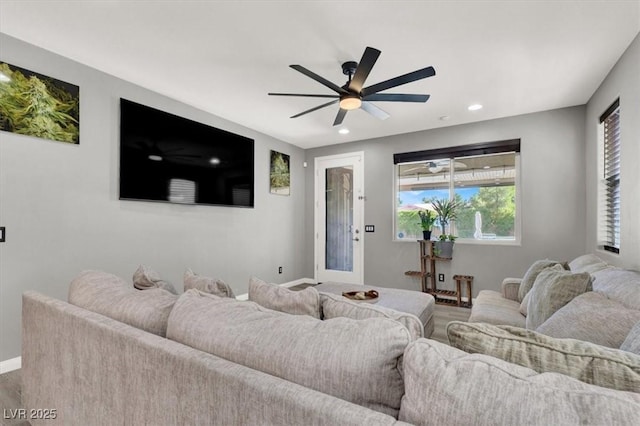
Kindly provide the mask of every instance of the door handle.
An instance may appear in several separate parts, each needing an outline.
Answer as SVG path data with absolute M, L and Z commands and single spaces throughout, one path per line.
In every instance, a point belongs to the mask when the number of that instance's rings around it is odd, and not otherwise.
M 353 241 L 357 241 L 361 240 L 357 237 L 353 238 Z

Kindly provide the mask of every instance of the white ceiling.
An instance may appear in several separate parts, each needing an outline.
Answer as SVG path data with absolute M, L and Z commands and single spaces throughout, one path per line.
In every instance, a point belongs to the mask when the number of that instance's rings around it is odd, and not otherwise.
M 640 0 L 524 1 L 86 1 L 20 1 L 0 0 L 0 31 L 245 126 L 304 148 L 373 138 L 569 106 L 585 104 L 640 29 Z M 358 61 L 367 45 L 383 51 L 367 80 L 366 86 L 431 65 L 437 70 L 434 77 L 401 86 L 389 92 L 431 94 L 427 104 L 399 103 L 376 103 L 392 117 L 381 122 L 360 109 L 349 113 L 342 124 L 352 132 L 341 136 L 332 125 L 338 108 L 337 104 L 292 120 L 288 117 L 323 103 L 324 99 L 269 97 L 267 92 L 286 92 L 331 94 L 330 90 L 287 66 L 297 63 L 339 85 L 346 83 L 340 64 L 348 60 Z M 469 112 L 466 107 L 474 102 L 485 105 L 481 111 Z M 46 64 L 34 71 L 46 73 Z

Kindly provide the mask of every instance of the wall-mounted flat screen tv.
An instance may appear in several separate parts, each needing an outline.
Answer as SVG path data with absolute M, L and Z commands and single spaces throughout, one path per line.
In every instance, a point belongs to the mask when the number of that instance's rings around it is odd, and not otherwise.
M 254 140 L 146 106 L 124 99 L 120 99 L 120 200 L 143 200 L 187 204 L 199 204 L 250 207 L 254 207 Z

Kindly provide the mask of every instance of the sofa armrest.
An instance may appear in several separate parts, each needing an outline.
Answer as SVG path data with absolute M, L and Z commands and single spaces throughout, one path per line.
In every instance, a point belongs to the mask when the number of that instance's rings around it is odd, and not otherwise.
M 502 283 L 501 288 L 502 292 L 502 296 L 507 299 L 515 301 L 519 301 L 518 294 L 520 285 L 523 279 L 519 278 L 505 278 Z

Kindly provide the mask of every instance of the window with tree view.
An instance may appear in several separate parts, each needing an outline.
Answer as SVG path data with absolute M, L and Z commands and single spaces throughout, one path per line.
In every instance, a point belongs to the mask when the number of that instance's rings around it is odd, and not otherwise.
M 457 205 L 455 219 L 450 222 L 445 232 L 463 240 L 490 241 L 515 241 L 518 233 L 517 224 L 518 213 L 517 209 L 519 150 L 519 141 L 500 144 L 496 143 L 484 144 L 482 146 L 490 145 L 492 149 L 480 149 L 475 145 L 446 150 L 425 151 L 396 155 L 396 184 L 395 239 L 400 240 L 411 240 L 422 239 L 422 230 L 418 211 L 433 210 L 432 202 L 437 199 L 445 199 L 455 201 Z M 432 239 L 437 239 L 442 232 L 437 220 L 432 229 Z M 427 157 L 418 161 L 401 161 L 405 159 L 411 160 L 421 157 Z M 443 155 L 443 151 L 449 151 L 447 155 Z M 440 158 L 433 158 L 439 154 Z

